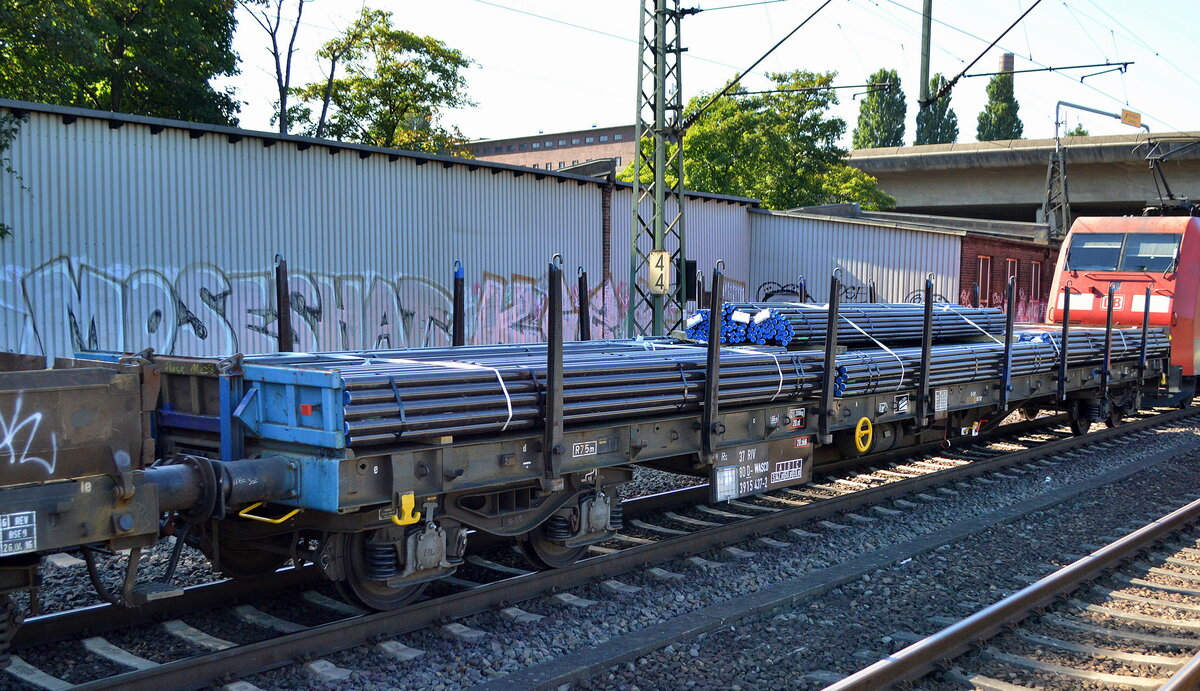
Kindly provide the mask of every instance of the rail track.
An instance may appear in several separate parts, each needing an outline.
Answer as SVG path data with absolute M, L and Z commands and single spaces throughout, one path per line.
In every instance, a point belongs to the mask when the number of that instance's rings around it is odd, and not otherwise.
M 241 677 L 374 640 L 383 654 L 414 655 L 388 638 L 423 628 L 443 625 L 451 634 L 469 637 L 473 634 L 446 622 L 501 606 L 517 622 L 525 613 L 511 605 L 600 581 L 614 594 L 630 589 L 614 578 L 721 547 L 727 559 L 749 558 L 753 555 L 734 544 L 754 540 L 755 549 L 771 549 L 809 536 L 795 526 L 822 520 L 842 529 L 873 518 L 853 513 L 857 508 L 884 514 L 886 501 L 922 501 L 956 493 L 953 484 L 1007 469 L 1024 473 L 1020 466 L 1053 454 L 1068 454 L 1081 444 L 1122 443 L 1120 437 L 1196 414 L 1197 408 L 1149 415 L 1078 439 L 1064 426 L 1035 432 L 1038 420 L 1004 427 L 966 447 L 933 453 L 928 449 L 918 456 L 866 459 L 864 467 L 845 467 L 815 483 L 730 502 L 718 509 L 702 503 L 707 487 L 692 488 L 625 501 L 626 527 L 616 539 L 598 548 L 597 555 L 565 568 L 532 573 L 498 560 L 473 556 L 471 574 L 493 574 L 494 580 L 456 578 L 444 585 L 445 592 L 397 611 L 367 614 L 355 613 L 319 597 L 309 597 L 326 620 L 311 626 L 250 616 L 257 626 L 279 632 L 261 640 L 238 645 L 202 636 L 173 622 L 164 628 L 170 636 L 189 638 L 191 648 L 209 650 L 166 663 L 130 660 L 94 634 L 138 623 L 177 619 L 180 607 L 192 611 L 251 596 L 250 585 L 224 583 L 194 588 L 183 596 L 140 611 L 102 607 L 32 619 L 16 641 L 17 651 L 77 637 L 80 630 L 93 635 L 89 650 L 121 667 L 134 669 L 76 685 L 80 688 L 190 688 Z M 52 689 L 70 686 L 57 679 L 40 677 L 19 660 L 15 671 L 25 672 L 25 683 Z M 286 575 L 298 588 L 315 581 L 306 569 L 293 569 Z M 1058 418 L 1043 418 L 1039 425 L 1055 424 Z M 679 577 L 663 570 L 663 578 Z M 829 521 L 840 515 L 842 524 Z
M 1188 598 L 1200 596 L 1200 536 L 1192 526 L 1200 517 L 1200 494 L 1190 494 L 1191 501 L 965 619 L 948 622 L 945 628 L 830 686 L 825 691 L 886 688 L 905 682 L 916 682 L 935 669 L 954 666 L 940 675 L 946 682 L 995 691 L 1018 691 L 1029 688 L 997 677 L 1022 678 L 1053 685 L 1096 684 L 1119 688 L 1184 690 L 1200 687 L 1200 620 L 1200 606 Z M 1166 544 L 1139 563 L 1132 560 L 1165 540 Z M 1044 612 L 1046 607 L 1066 597 L 1070 599 Z M 1099 577 L 1108 581 L 1108 585 L 1090 585 Z

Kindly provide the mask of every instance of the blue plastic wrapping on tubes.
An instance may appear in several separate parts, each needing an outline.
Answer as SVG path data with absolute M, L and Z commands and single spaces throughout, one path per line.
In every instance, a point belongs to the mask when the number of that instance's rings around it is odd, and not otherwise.
M 730 303 L 723 305 L 719 334 L 722 343 L 737 344 L 818 346 L 825 341 L 829 309 L 823 305 L 788 303 Z M 920 341 L 924 323 L 924 305 L 908 303 L 859 303 L 843 305 L 839 310 L 838 338 L 839 344 L 915 343 Z M 950 339 L 977 339 L 982 336 L 1003 334 L 1005 327 L 1005 314 L 996 308 L 975 308 L 945 303 L 934 304 L 931 328 L 935 342 Z M 701 310 L 686 321 L 687 338 L 707 341 L 711 320 L 707 310 Z

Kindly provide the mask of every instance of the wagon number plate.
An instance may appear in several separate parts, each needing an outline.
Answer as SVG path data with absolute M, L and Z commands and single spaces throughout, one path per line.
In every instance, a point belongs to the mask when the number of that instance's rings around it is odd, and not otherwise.
M 36 526 L 36 514 L 32 511 L 0 514 L 0 556 L 6 556 L 35 551 L 37 547 Z
M 723 501 L 761 493 L 772 489 L 804 483 L 810 481 L 813 449 L 811 436 L 803 436 L 762 443 L 725 448 L 718 450 L 713 472 L 712 491 L 714 501 Z

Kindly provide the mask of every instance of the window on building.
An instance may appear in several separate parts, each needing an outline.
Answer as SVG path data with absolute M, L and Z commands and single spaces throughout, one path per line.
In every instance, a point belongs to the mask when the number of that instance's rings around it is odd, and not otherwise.
M 538 142 L 534 142 L 531 144 L 531 148 L 535 149 L 539 149 L 542 145 Z
M 578 138 L 574 138 L 570 141 L 572 145 L 576 145 L 580 144 L 580 139 Z
M 568 142 L 564 139 L 560 139 L 562 140 L 558 140 L 558 145 L 561 146 L 565 146 L 567 143 Z
M 600 142 L 605 142 L 609 141 L 609 137 L 606 135 L 601 135 L 599 138 Z
M 521 151 L 523 151 L 526 149 L 526 145 L 523 143 L 518 145 L 518 149 Z
M 504 150 L 502 146 L 495 146 L 494 149 L 494 153 L 500 153 Z
M 1019 263 L 1017 259 L 1011 258 L 1006 258 L 1006 286 L 1008 279 L 1013 279 L 1015 280 L 1018 274 L 1018 267 Z
M 991 256 L 979 255 L 977 266 L 977 280 L 979 287 L 981 306 L 989 306 L 991 295 Z
M 585 139 L 585 143 L 589 144 L 594 143 L 595 139 L 594 137 L 586 137 Z
M 550 170 L 552 169 L 552 165 L 550 162 L 546 162 L 544 165 L 545 170 Z
M 623 140 L 623 134 L 614 134 L 613 137 L 614 140 L 617 141 Z
M 561 161 L 560 160 L 557 167 L 561 169 L 562 168 L 565 166 L 565 162 Z
M 515 150 L 515 147 L 512 145 L 508 145 L 507 144 L 506 149 L 507 152 L 511 152 Z
M 545 148 L 551 148 L 553 145 L 553 141 L 551 140 L 547 140 L 544 144 Z
M 615 160 L 615 166 L 619 168 L 621 166 L 622 162 L 622 158 L 620 157 L 615 157 L 614 162 Z
M 1030 291 L 1029 296 L 1031 300 L 1039 301 L 1042 299 L 1041 282 L 1042 262 L 1038 261 L 1030 261 Z
M 576 165 L 580 162 L 577 160 L 573 160 L 571 165 Z

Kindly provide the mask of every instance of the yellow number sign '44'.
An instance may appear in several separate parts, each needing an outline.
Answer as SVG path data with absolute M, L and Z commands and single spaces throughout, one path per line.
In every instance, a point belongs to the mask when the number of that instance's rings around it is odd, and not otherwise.
M 671 257 L 670 252 L 657 250 L 650 253 L 648 269 L 648 274 L 650 293 L 657 295 L 665 295 L 671 293 Z

